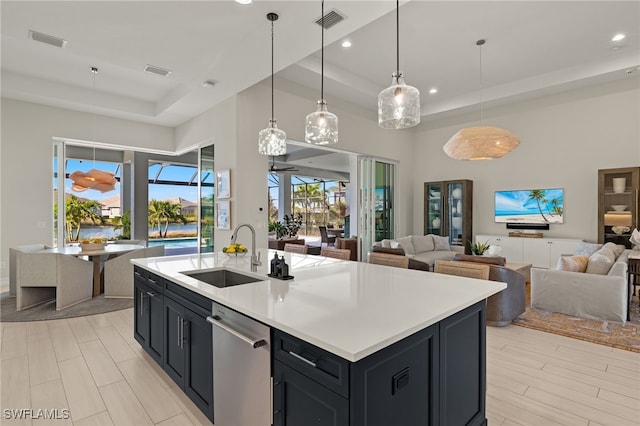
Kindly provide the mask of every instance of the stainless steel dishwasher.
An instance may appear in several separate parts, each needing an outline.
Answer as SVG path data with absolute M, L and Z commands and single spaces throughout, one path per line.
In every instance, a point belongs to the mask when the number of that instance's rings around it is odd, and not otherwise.
M 270 365 L 270 331 L 269 327 L 230 309 L 213 302 L 213 315 L 206 320 L 213 324 L 213 376 L 214 422 L 216 426 L 260 425 L 271 426 L 271 397 L 272 391 Z

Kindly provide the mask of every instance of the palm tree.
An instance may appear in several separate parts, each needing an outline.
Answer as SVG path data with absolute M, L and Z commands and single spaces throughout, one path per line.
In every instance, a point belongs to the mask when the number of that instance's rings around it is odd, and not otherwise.
M 563 213 L 563 209 L 559 204 L 561 199 L 555 198 L 551 200 L 551 214 L 561 216 Z
M 70 241 L 78 241 L 81 225 L 83 222 L 104 223 L 104 218 L 96 212 L 102 208 L 101 203 L 96 200 L 82 200 L 72 194 L 69 199 L 66 200 L 65 207 L 66 210 L 65 221 L 67 233 L 67 239 Z
M 124 239 L 131 239 L 131 226 L 130 211 L 126 209 L 121 216 L 117 216 L 113 218 L 111 222 L 114 227 L 114 230 L 122 229 L 121 238 Z
M 173 203 L 166 201 L 163 202 L 163 206 L 165 214 L 165 225 L 164 236 L 161 235 L 162 238 L 166 238 L 168 230 L 169 222 L 175 222 L 179 220 L 184 224 L 188 222 L 186 218 L 181 214 L 181 205 L 177 203 Z
M 181 205 L 177 203 L 172 203 L 168 201 L 161 201 L 154 199 L 152 199 L 149 204 L 149 209 L 148 214 L 149 220 L 152 225 L 158 224 L 159 234 L 160 238 L 166 238 L 168 230 L 169 222 L 174 222 L 179 220 L 186 224 L 187 222 L 186 218 L 180 213 Z M 162 230 L 162 225 L 164 222 L 164 233 Z
M 545 190 L 544 190 L 534 189 L 536 190 L 531 190 L 529 194 L 529 199 L 535 200 L 537 203 L 538 208 L 543 220 L 548 222 L 548 219 L 545 217 L 541 207 L 541 203 L 546 203 L 547 199 L 546 201 L 545 194 L 546 196 Z

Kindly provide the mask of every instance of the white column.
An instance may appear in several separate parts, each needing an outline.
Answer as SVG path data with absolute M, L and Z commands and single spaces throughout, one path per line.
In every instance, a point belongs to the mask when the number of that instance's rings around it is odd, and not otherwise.
M 291 175 L 288 173 L 278 173 L 279 181 L 279 187 L 278 210 L 278 220 L 283 222 L 285 214 L 291 216 Z

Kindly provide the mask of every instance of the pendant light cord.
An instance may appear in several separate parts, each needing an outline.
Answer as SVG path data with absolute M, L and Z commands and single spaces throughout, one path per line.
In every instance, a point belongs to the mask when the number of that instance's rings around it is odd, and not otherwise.
M 272 19 L 271 24 L 271 120 L 273 121 L 275 120 L 274 109 L 274 22 Z
M 397 66 L 396 69 L 397 79 L 401 78 L 400 77 L 399 56 L 400 58 L 399 49 L 400 44 L 399 41 L 399 0 L 396 0 L 396 51 L 397 53 L 396 58 L 396 62 Z
M 321 36 L 321 99 L 324 100 L 324 29 L 325 31 L 324 22 L 324 0 L 321 0 L 321 29 L 322 27 Z
M 482 47 L 487 40 L 481 39 L 476 42 L 477 47 L 479 45 L 479 57 L 480 79 L 480 125 L 484 124 L 483 123 L 483 74 L 482 51 Z
M 93 75 L 93 94 L 94 98 L 93 102 L 93 106 L 92 129 L 93 152 L 93 168 L 95 168 L 95 138 L 96 130 L 95 132 L 96 122 L 96 103 L 95 99 L 96 95 L 96 76 L 98 72 L 98 67 L 91 67 L 90 69 Z

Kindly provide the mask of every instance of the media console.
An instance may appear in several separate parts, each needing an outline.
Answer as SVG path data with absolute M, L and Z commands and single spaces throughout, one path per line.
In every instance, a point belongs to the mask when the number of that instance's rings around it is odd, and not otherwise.
M 506 258 L 507 262 L 522 263 L 528 263 L 535 267 L 548 269 L 556 267 L 559 256 L 566 254 L 573 254 L 583 240 L 577 239 L 549 238 L 532 238 L 514 237 L 494 235 L 476 235 L 476 242 L 487 242 L 491 245 L 495 245 L 501 247 L 502 251 L 502 256 Z

